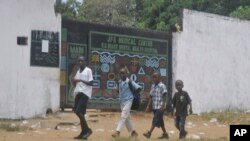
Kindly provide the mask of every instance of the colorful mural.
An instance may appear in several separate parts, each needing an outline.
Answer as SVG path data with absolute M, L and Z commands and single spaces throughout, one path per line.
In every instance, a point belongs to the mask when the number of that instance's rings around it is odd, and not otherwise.
M 72 96 L 72 92 L 74 88 L 71 82 L 71 79 L 74 75 L 77 69 L 76 60 L 79 55 L 86 55 L 88 66 L 92 69 L 93 73 L 94 84 L 92 93 L 92 97 L 89 102 L 88 108 L 109 109 L 119 109 L 119 96 L 115 89 L 119 77 L 118 73 L 121 67 L 127 67 L 129 74 L 130 79 L 135 81 L 143 87 L 142 96 L 142 100 L 147 100 L 149 90 L 152 83 L 151 78 L 152 73 L 156 70 L 161 73 L 163 82 L 165 83 L 170 91 L 171 71 L 170 58 L 171 60 L 171 35 L 164 32 L 148 31 L 131 28 L 103 25 L 91 23 L 62 20 L 61 51 L 61 81 L 60 94 L 61 98 L 60 101 L 62 109 L 67 108 L 73 108 L 74 100 Z
M 168 83 L 168 76 L 167 69 L 168 63 L 167 59 L 168 49 L 168 41 L 152 38 L 148 38 L 137 36 L 132 36 L 121 34 L 106 33 L 102 32 L 90 31 L 89 36 L 89 46 L 91 54 L 90 64 L 93 71 L 94 83 L 94 87 L 95 91 L 93 94 L 93 100 L 104 100 L 111 101 L 109 100 L 117 101 L 119 98 L 117 93 L 115 90 L 117 81 L 119 80 L 119 71 L 122 67 L 126 67 L 129 71 L 129 76 L 131 80 L 135 81 L 143 87 L 143 92 L 142 97 L 146 98 L 150 89 L 151 84 L 151 76 L 154 71 L 159 71 L 161 75 L 164 82 Z

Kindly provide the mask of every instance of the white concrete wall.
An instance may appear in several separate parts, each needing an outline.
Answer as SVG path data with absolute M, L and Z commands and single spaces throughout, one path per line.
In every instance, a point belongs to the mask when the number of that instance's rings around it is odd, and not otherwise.
M 183 15 L 183 32 L 174 34 L 173 39 L 173 82 L 177 79 L 182 79 L 184 82 L 184 90 L 188 91 L 193 101 L 193 106 L 194 112 L 198 113 L 215 110 L 218 111 L 232 109 L 250 109 L 250 21 L 246 21 L 237 19 L 189 10 L 184 10 Z
M 31 30 L 40 30 L 61 32 L 61 16 L 54 13 L 54 0 L 0 0 L 0 15 L 1 19 L 0 26 L 0 79 L 1 77 L 0 86 L 0 118 L 13 119 L 34 117 L 35 116 L 41 116 L 45 114 L 48 107 L 55 111 L 59 109 L 60 93 L 60 68 L 42 67 L 35 67 L 30 65 L 31 37 Z M 28 45 L 24 46 L 17 45 L 17 36 L 24 36 L 28 37 Z

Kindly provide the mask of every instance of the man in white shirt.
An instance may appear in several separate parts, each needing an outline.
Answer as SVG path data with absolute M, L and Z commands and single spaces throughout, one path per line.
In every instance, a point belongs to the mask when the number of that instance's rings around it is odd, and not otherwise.
M 85 58 L 84 56 L 80 56 L 79 58 L 78 56 L 78 62 L 79 68 L 74 78 L 73 79 L 73 83 L 75 87 L 74 93 L 75 101 L 74 107 L 73 109 L 80 121 L 81 129 L 82 130 L 80 134 L 77 136 L 73 138 L 77 139 L 86 139 L 92 134 L 92 130 L 89 128 L 86 120 L 85 117 L 87 105 L 88 100 L 91 98 L 92 94 L 92 89 L 93 81 L 92 70 L 88 67 L 86 66 L 85 62 Z

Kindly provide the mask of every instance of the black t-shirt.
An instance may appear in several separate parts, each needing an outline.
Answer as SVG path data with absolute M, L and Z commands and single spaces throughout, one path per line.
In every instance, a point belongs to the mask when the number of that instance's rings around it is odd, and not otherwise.
M 188 108 L 187 107 L 189 103 L 190 105 L 191 101 L 191 100 L 187 92 L 183 91 L 179 92 L 176 92 L 173 98 L 173 105 L 176 109 L 175 117 L 176 116 L 187 116 L 188 112 L 187 113 Z

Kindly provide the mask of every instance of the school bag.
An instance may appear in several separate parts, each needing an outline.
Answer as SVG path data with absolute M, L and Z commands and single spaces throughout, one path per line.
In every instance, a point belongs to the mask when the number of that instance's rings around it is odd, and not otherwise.
M 130 79 L 128 84 L 130 89 L 132 93 L 134 98 L 133 97 L 133 102 L 131 108 L 133 110 L 138 110 L 140 106 L 141 102 L 140 94 L 141 88 L 140 86 L 138 89 L 135 89 L 132 84 L 132 82 Z

